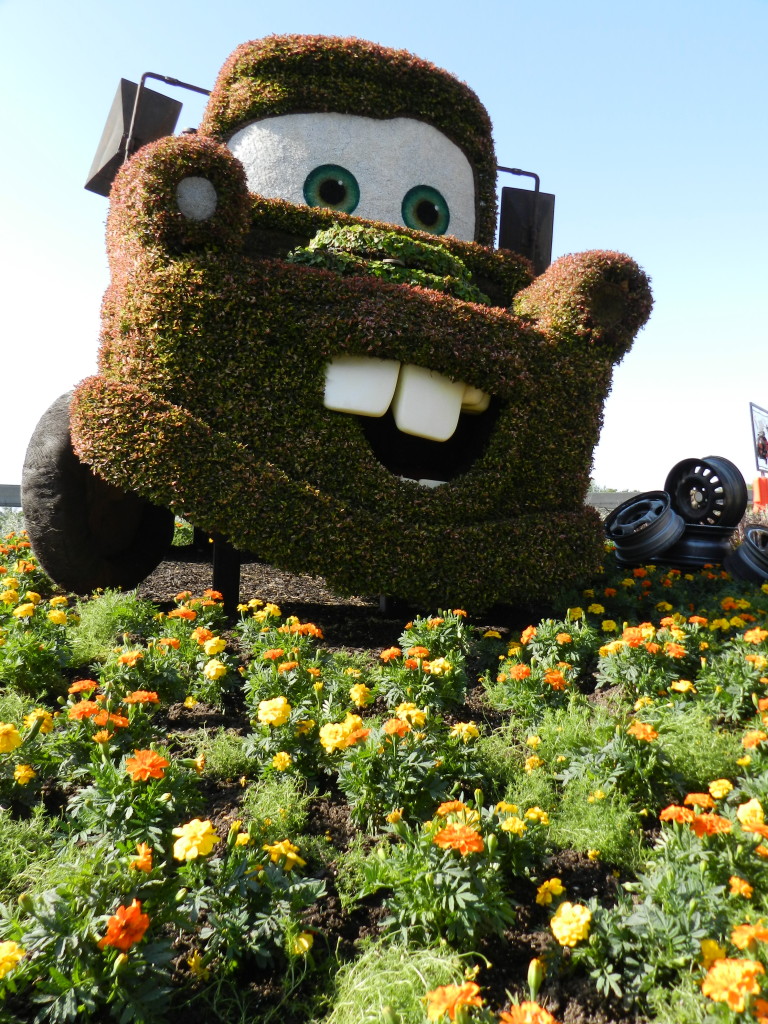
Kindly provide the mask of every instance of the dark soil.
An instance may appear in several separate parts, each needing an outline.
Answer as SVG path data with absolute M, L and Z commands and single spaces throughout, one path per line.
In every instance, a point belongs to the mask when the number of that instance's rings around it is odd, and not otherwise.
M 406 621 L 418 613 L 432 613 L 438 609 L 415 609 L 378 596 L 344 598 L 330 591 L 322 578 L 285 572 L 249 560 L 240 567 L 240 600 L 258 598 L 278 604 L 283 615 L 295 615 L 322 628 L 327 647 L 355 651 L 382 649 L 396 643 Z M 504 936 L 480 945 L 478 963 L 487 963 L 478 976 L 488 1006 L 498 1011 L 509 1006 L 510 998 L 529 999 L 524 983 L 530 959 L 543 953 L 551 943 L 546 909 L 536 906 L 534 885 L 522 879 L 514 897 L 520 903 L 516 923 Z M 327 897 L 306 913 L 305 927 L 326 938 L 327 951 L 315 947 L 316 960 L 332 953 L 346 959 L 354 957 L 364 939 L 378 934 L 386 914 L 380 893 L 356 905 L 353 911 L 343 909 L 334 883 L 335 869 L 332 862 L 324 869 Z M 586 978 L 566 970 L 544 981 L 538 1000 L 563 1024 L 634 1024 L 637 1015 L 598 997 Z M 187 589 L 198 595 L 212 586 L 212 567 L 208 553 L 176 548 L 172 560 L 164 561 L 137 591 L 162 607 L 171 607 L 175 594 Z M 593 896 L 608 905 L 614 900 L 619 881 L 610 866 L 568 849 L 553 856 L 545 867 L 548 877 L 559 876 L 572 899 L 585 901 Z M 334 849 L 345 850 L 356 833 L 346 803 L 332 792 L 311 802 L 309 832 L 329 836 Z M 243 711 L 235 704 L 216 716 L 202 708 L 172 707 L 168 713 L 168 728 L 183 741 L 184 733 L 203 726 L 243 729 Z M 238 816 L 243 790 L 238 783 L 208 783 L 205 790 L 207 812 L 221 835 Z M 550 614 L 547 609 L 497 607 L 473 624 L 499 630 L 504 636 Z M 269 972 L 251 976 L 247 985 L 255 1006 L 273 1007 L 282 995 L 279 977 Z M 465 711 L 492 728 L 498 726 L 504 717 L 483 704 L 480 688 L 469 692 Z M 211 1024 L 210 1013 L 193 1005 L 185 1009 L 186 1024 Z M 284 1007 L 280 1012 L 283 1024 L 298 1024 L 306 1018 Z M 185 951 L 179 950 L 179 964 L 184 962 Z M 295 999 L 312 994 L 298 991 Z

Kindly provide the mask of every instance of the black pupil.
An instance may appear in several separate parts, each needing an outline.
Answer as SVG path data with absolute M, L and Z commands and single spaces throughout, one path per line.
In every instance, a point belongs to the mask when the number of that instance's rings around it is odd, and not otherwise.
M 421 200 L 416 207 L 416 214 L 419 221 L 428 226 L 434 226 L 438 219 L 439 212 L 435 204 L 426 200 Z
M 321 183 L 318 190 L 320 198 L 326 203 L 330 205 L 337 205 L 345 200 L 347 193 L 347 189 L 343 182 L 333 178 L 326 178 Z

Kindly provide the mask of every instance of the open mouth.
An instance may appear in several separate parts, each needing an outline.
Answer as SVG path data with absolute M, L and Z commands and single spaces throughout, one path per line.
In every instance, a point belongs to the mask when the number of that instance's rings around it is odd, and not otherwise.
M 358 417 L 366 437 L 377 460 L 392 473 L 428 487 L 438 486 L 465 473 L 483 452 L 497 417 L 498 405 L 489 394 L 462 382 L 456 382 L 435 371 L 398 361 L 354 356 L 342 356 L 333 360 L 326 369 L 324 406 L 330 410 Z

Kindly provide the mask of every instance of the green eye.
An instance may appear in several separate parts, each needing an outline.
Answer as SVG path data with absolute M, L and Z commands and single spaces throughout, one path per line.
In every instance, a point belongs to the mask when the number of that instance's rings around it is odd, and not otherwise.
M 418 185 L 409 190 L 404 197 L 401 210 L 404 223 L 411 228 L 436 234 L 444 234 L 448 227 L 450 219 L 450 213 L 448 205 L 444 197 L 438 190 L 426 185 Z
M 313 169 L 305 180 L 303 188 L 304 198 L 308 205 L 314 207 L 319 206 L 348 213 L 352 213 L 359 203 L 360 193 L 358 182 L 352 173 L 339 165 L 325 164 Z

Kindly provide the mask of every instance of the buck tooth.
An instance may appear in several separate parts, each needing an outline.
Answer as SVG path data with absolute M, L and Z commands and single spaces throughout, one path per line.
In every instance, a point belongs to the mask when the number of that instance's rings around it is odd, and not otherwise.
M 324 406 L 330 410 L 373 417 L 382 417 L 389 407 L 395 392 L 400 365 L 399 361 L 353 356 L 341 356 L 331 361 L 326 370 Z
M 466 386 L 463 394 L 461 408 L 462 412 L 467 412 L 475 414 L 486 411 L 490 403 L 490 395 L 480 389 L 467 385 Z
M 392 408 L 394 418 L 399 431 L 437 441 L 444 441 L 451 437 L 456 428 L 461 410 L 462 397 L 465 390 L 465 383 L 453 381 L 441 374 L 412 364 L 406 364 L 400 371 Z

